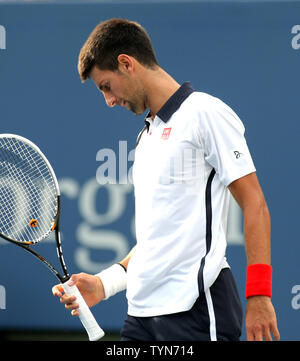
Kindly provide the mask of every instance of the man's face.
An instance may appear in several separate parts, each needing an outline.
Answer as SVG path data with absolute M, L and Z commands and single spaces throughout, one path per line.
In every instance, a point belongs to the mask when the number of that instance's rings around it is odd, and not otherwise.
M 146 109 L 145 102 L 145 98 L 143 90 L 138 81 L 133 77 L 128 74 L 121 71 L 100 70 L 97 66 L 94 66 L 90 73 L 90 78 L 93 80 L 97 87 L 103 94 L 107 104 L 110 107 L 117 105 L 123 106 L 127 109 L 138 115 L 143 113 Z

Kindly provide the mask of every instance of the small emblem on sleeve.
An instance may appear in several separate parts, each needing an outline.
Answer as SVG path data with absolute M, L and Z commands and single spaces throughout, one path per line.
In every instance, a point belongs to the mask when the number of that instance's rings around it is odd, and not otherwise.
M 239 159 L 243 154 L 242 153 L 238 151 L 234 151 L 234 152 L 236 159 Z

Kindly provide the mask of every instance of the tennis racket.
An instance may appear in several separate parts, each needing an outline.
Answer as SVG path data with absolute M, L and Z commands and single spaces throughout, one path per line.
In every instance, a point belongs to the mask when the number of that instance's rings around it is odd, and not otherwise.
M 63 256 L 61 244 L 59 224 L 60 214 L 60 193 L 57 178 L 48 160 L 38 147 L 30 141 L 20 136 L 11 134 L 0 134 L 0 236 L 6 240 L 21 247 L 36 257 L 51 270 L 61 283 L 66 294 L 76 296 L 76 301 L 79 305 L 79 317 L 88 334 L 89 340 L 94 341 L 104 336 L 104 332 L 99 326 L 79 291 L 75 285 L 70 287 L 67 283 L 70 278 Z M 30 247 L 40 242 L 49 236 L 53 231 L 55 235 L 57 254 L 63 274 L 59 273 L 53 265 Z

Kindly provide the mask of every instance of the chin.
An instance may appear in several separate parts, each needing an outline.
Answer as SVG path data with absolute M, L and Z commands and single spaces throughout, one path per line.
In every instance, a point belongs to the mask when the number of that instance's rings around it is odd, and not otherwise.
M 139 102 L 133 102 L 127 101 L 127 105 L 128 105 L 127 109 L 134 113 L 136 115 L 140 115 L 144 113 L 146 109 L 146 107 L 144 105 L 140 104 L 137 103 Z
M 145 107 L 138 109 L 137 110 L 136 108 L 134 113 L 137 115 L 142 115 L 146 110 L 146 109 Z
M 136 115 L 140 115 L 144 113 L 145 110 L 139 109 L 138 109 L 135 107 L 131 107 L 130 110 L 132 112 Z
M 133 113 L 138 116 L 139 115 L 141 115 L 145 112 L 143 111 L 134 111 Z

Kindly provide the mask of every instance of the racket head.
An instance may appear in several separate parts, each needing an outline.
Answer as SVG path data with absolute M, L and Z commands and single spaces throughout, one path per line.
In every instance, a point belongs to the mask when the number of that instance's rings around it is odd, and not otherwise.
M 46 238 L 55 228 L 58 222 L 59 214 L 59 199 L 60 193 L 57 179 L 51 165 L 43 153 L 34 143 L 27 139 L 18 135 L 12 134 L 0 134 L 0 235 L 9 241 L 21 244 L 34 244 L 39 242 Z

